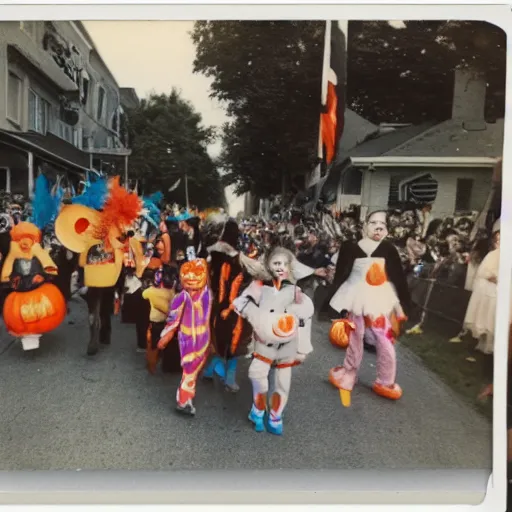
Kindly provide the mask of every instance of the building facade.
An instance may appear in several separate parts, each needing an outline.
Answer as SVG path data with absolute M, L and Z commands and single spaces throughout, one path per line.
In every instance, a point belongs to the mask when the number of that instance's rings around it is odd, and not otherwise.
M 49 169 L 73 182 L 79 181 L 88 170 L 99 170 L 111 174 L 125 172 L 130 152 L 122 142 L 120 134 L 120 120 L 122 113 L 120 88 L 108 67 L 102 59 L 90 36 L 80 22 L 66 21 L 9 21 L 0 24 L 0 189 L 31 196 L 37 172 Z

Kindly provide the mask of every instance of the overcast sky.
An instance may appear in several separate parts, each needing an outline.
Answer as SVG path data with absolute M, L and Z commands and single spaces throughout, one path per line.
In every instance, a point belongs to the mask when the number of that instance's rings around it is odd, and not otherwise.
M 113 73 L 120 87 L 134 87 L 140 99 L 152 92 L 161 93 L 169 93 L 173 86 L 181 89 L 183 97 L 192 103 L 195 109 L 202 115 L 204 124 L 210 126 L 221 126 L 226 119 L 224 111 L 217 102 L 209 98 L 209 90 L 210 80 L 202 75 L 193 73 L 193 61 L 195 57 L 195 48 L 189 35 L 193 27 L 192 21 L 87 21 L 83 23 L 89 32 L 105 62 Z M 216 156 L 221 148 L 218 142 L 209 151 L 212 156 Z

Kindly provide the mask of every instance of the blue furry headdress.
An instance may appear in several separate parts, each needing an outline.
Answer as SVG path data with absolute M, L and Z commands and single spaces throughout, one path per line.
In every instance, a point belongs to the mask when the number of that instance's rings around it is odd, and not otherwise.
M 161 192 L 157 192 L 143 198 L 143 207 L 147 212 L 144 216 L 146 220 L 156 227 L 160 226 L 159 225 L 161 212 L 158 206 L 163 199 L 163 195 Z
M 86 179 L 84 191 L 79 196 L 75 196 L 72 200 L 72 204 L 78 204 L 97 210 L 101 210 L 109 194 L 107 178 L 102 176 L 100 177 L 96 176 L 92 179 Z
M 52 192 L 52 187 L 50 181 L 42 172 L 36 179 L 34 197 L 32 203 L 32 214 L 30 221 L 40 229 L 43 230 L 56 219 L 59 212 L 64 192 L 58 182 L 56 189 Z
M 184 212 L 179 214 L 180 215 L 173 216 L 169 216 L 167 219 L 167 220 L 173 222 L 171 221 L 177 222 L 181 221 L 185 221 L 193 218 L 193 215 L 192 215 L 187 211 Z

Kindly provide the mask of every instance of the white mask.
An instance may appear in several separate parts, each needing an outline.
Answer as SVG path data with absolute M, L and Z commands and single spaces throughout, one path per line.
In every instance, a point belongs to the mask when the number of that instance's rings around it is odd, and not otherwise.
M 290 274 L 290 266 L 288 261 L 285 255 L 281 254 L 277 254 L 271 258 L 269 262 L 269 269 L 271 273 L 274 278 L 280 281 L 288 279 Z
M 381 241 L 386 237 L 388 233 L 386 219 L 386 214 L 383 212 L 377 212 L 372 214 L 365 225 L 365 233 L 366 237 L 377 242 Z

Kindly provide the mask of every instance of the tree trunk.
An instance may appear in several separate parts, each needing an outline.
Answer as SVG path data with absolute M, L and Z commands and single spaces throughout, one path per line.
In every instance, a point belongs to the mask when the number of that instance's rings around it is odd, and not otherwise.
M 282 172 L 281 181 L 281 192 L 282 200 L 284 201 L 285 196 L 287 192 L 287 180 L 286 171 L 283 170 Z

